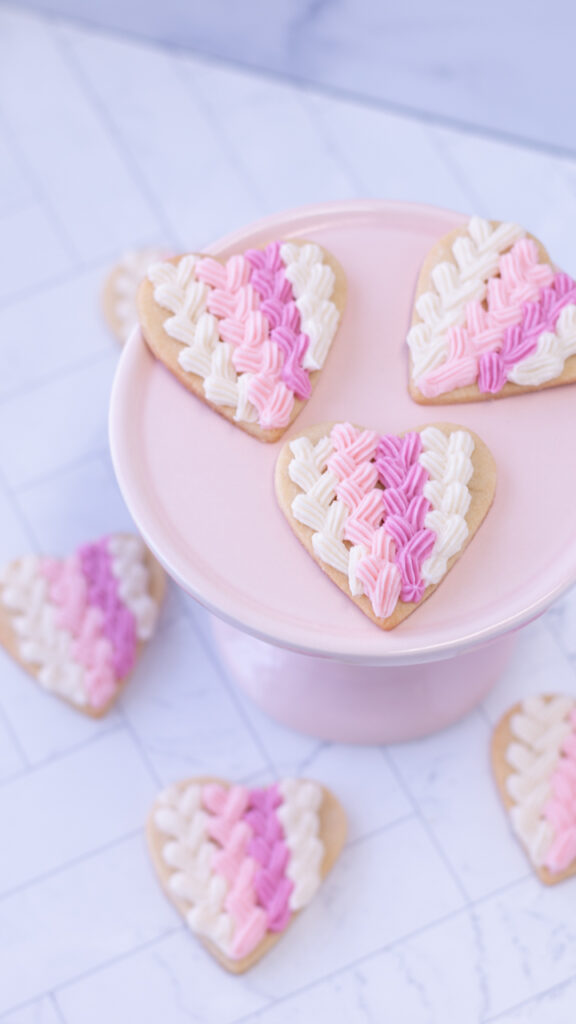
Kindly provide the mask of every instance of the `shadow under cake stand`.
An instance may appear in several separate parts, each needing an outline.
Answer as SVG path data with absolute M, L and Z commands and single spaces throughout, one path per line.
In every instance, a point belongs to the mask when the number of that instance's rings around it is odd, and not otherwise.
M 349 290 L 347 310 L 314 394 L 286 437 L 316 422 L 346 420 L 384 432 L 398 432 L 434 421 L 456 422 L 477 431 L 491 448 L 498 462 L 499 478 L 494 506 L 469 548 L 430 600 L 393 632 L 383 633 L 341 593 L 302 548 L 276 504 L 272 474 L 280 446 L 260 443 L 219 416 L 185 390 L 150 353 L 136 328 L 122 353 L 111 401 L 110 434 L 115 471 L 126 502 L 147 543 L 172 577 L 211 612 L 213 642 L 228 675 L 268 713 L 288 725 L 324 738 L 362 742 L 389 742 L 416 737 L 445 726 L 472 709 L 495 684 L 513 650 L 515 630 L 538 615 L 576 579 L 576 475 L 572 448 L 576 430 L 576 390 L 561 388 L 492 402 L 428 408 L 414 404 L 408 395 L 406 335 L 417 274 L 424 255 L 439 237 L 465 221 L 460 215 L 426 206 L 378 201 L 354 201 L 308 207 L 267 218 L 208 247 L 218 257 L 275 239 L 314 239 L 334 253 L 346 271 Z

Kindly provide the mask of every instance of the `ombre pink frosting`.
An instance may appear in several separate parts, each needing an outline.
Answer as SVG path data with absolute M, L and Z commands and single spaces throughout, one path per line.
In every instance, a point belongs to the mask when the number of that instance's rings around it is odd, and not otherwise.
M 207 826 L 208 835 L 219 845 L 212 858 L 212 871 L 226 879 L 229 886 L 223 909 L 233 918 L 234 926 L 231 954 L 233 958 L 239 959 L 249 954 L 262 940 L 268 931 L 279 932 L 285 929 L 291 917 L 289 902 L 294 883 L 285 875 L 291 854 L 285 841 L 283 828 L 277 814 L 282 798 L 277 786 L 251 790 L 242 786 L 225 787 L 211 782 L 202 788 L 202 806 L 211 814 Z
M 248 397 L 257 410 L 259 423 L 265 430 L 287 426 L 290 419 L 295 398 L 303 400 L 310 398 L 311 386 L 309 374 L 302 364 L 309 345 L 309 337 L 301 331 L 301 319 L 280 253 L 282 242 L 274 241 L 262 250 L 247 250 L 245 254 L 232 256 L 224 266 L 209 256 L 200 260 L 195 267 L 195 277 L 212 288 L 207 305 L 208 311 L 219 318 L 219 333 L 222 340 L 234 346 L 232 361 L 237 372 L 253 374 L 248 389 Z
M 116 691 L 119 683 L 131 670 L 135 662 L 137 646 L 136 624 L 132 613 L 119 596 L 118 581 L 112 570 L 112 562 L 108 548 L 108 539 L 104 538 L 98 542 L 81 546 L 75 554 L 64 560 L 44 559 L 40 569 L 49 581 L 49 597 L 56 609 L 55 624 L 70 633 L 72 638 L 71 653 L 74 660 L 85 668 L 85 685 L 89 702 L 95 709 L 104 706 Z
M 465 324 L 450 328 L 447 333 L 448 351 L 446 361 L 435 370 L 418 379 L 418 387 L 426 397 L 431 398 L 455 389 L 477 383 L 480 391 L 494 393 L 502 389 L 512 368 L 535 351 L 540 335 L 546 331 L 554 331 L 559 317 L 565 305 L 576 302 L 576 284 L 567 274 L 554 272 L 548 264 L 539 262 L 538 248 L 533 240 L 525 238 L 517 242 L 508 253 L 503 254 L 499 261 L 499 276 L 488 280 L 486 304 L 476 301 L 467 304 Z
M 328 467 L 338 478 L 336 495 L 350 510 L 344 526 L 344 538 L 354 545 L 364 545 L 369 551 L 359 562 L 356 571 L 377 617 L 387 618 L 393 611 L 398 601 L 416 602 L 421 599 L 426 586 L 421 573 L 422 562 L 430 555 L 436 539 L 435 533 L 423 525 L 431 505 L 422 492 L 430 474 L 418 461 L 422 446 L 420 433 L 412 432 L 400 437 L 393 435 L 378 436 L 374 431 L 361 431 L 349 424 L 338 424 L 333 427 L 330 435 L 334 450 L 327 462 Z
M 545 858 L 545 865 L 554 873 L 559 873 L 567 869 L 576 858 L 576 710 L 570 716 L 572 730 L 563 744 L 561 757 L 550 783 L 552 794 L 544 807 L 543 816 L 553 826 L 554 838 Z

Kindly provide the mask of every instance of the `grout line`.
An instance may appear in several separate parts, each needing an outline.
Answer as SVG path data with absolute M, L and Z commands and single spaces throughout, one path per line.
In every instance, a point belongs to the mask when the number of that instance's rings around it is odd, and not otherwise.
M 159 226 L 165 234 L 170 245 L 177 249 L 177 238 L 165 210 L 154 191 L 149 185 L 142 173 L 139 166 L 132 156 L 121 133 L 117 129 L 108 109 L 95 91 L 79 60 L 76 56 L 71 45 L 58 30 L 60 19 L 56 19 L 56 24 L 52 26 L 54 41 L 63 59 L 76 78 L 77 82 L 105 128 L 119 156 L 131 177 L 157 219 Z
M 440 859 L 449 873 L 461 896 L 465 902 L 465 906 L 469 906 L 472 901 L 470 895 L 455 870 L 421 810 L 420 806 L 408 787 L 389 752 L 386 748 L 380 748 L 383 756 L 397 784 L 410 804 L 417 819 L 423 828 Z
M 0 116 L 3 131 L 10 143 L 13 153 L 31 187 L 36 199 L 40 204 L 62 245 L 67 258 L 77 265 L 81 265 L 80 256 L 53 206 L 47 193 L 42 185 L 38 175 L 33 171 L 27 158 L 23 153 L 18 137 L 4 111 L 0 110 Z
M 0 893 L 0 904 L 7 902 L 14 896 L 31 889 L 51 879 L 64 874 L 71 869 L 127 842 L 143 835 L 143 826 L 139 826 L 118 837 L 75 857 L 61 863 L 56 867 L 48 870 L 13 887 L 5 892 Z
M 486 897 L 471 902 L 469 906 L 452 911 L 378 948 L 351 961 L 342 967 L 329 972 L 298 988 L 276 999 L 260 1010 L 235 1019 L 231 1024 L 249 1024 L 254 1020 L 258 1019 L 273 1006 L 287 1002 L 295 996 L 299 996 L 339 976 L 347 974 L 358 967 L 370 962 L 387 953 L 392 952 L 433 929 L 465 915 L 471 908 L 481 904 L 494 896 L 503 894 L 531 877 L 531 873 L 521 879 L 510 883 Z
M 154 784 L 160 791 L 165 787 L 160 776 L 157 772 L 155 767 L 140 737 L 130 721 L 124 707 L 120 703 L 118 706 L 123 719 L 126 730 L 130 736 L 139 753 L 145 768 Z
M 48 998 L 54 1010 L 56 1016 L 60 1022 L 60 1024 L 67 1024 L 66 1018 L 60 1006 L 56 996 L 54 992 L 49 992 Z
M 278 769 L 261 738 L 246 712 L 233 684 L 229 681 L 226 673 L 220 664 L 212 645 L 204 635 L 203 630 L 198 627 L 190 607 L 185 604 L 185 615 L 199 642 L 215 671 L 223 686 L 251 737 L 257 749 L 263 758 L 267 769 L 276 777 L 278 776 Z
M 10 782 L 26 774 L 30 768 L 30 762 L 24 748 L 12 723 L 3 705 L 0 708 L 0 719 L 16 750 L 24 766 L 22 769 L 18 770 L 9 776 L 0 781 L 0 787 L 6 783 Z
M 196 83 L 194 79 L 195 68 L 178 53 L 174 55 L 174 69 L 179 79 L 186 88 L 190 88 L 190 80 L 183 70 L 186 64 L 192 74 L 192 84 L 194 88 L 194 98 L 207 126 L 217 140 L 235 168 L 237 175 L 243 182 L 252 198 L 260 208 L 268 209 L 265 196 L 261 191 L 257 182 L 246 165 L 242 148 L 238 148 L 228 132 L 221 119 L 221 112 L 213 107 L 210 101 L 210 97 L 206 95 L 201 81 Z
M 70 460 L 47 473 L 27 478 L 21 483 L 17 484 L 12 488 L 17 501 L 17 496 L 47 483 L 56 482 L 59 478 L 67 473 L 71 473 L 81 468 L 89 463 L 105 456 L 108 448 L 104 447 L 86 452 L 82 455 Z
M 19 780 L 45 768 L 79 752 L 89 748 L 102 739 L 119 732 L 123 727 L 123 722 L 114 723 L 112 722 L 96 734 L 63 750 L 49 756 L 38 762 L 27 761 L 27 768 L 5 779 L 0 781 L 0 790 Z M 2 708 L 4 715 L 8 717 L 6 710 Z
M 67 378 L 82 370 L 104 363 L 107 359 L 118 354 L 111 340 L 108 348 L 75 361 L 74 357 L 63 366 L 55 370 L 46 373 L 18 387 L 0 393 L 0 403 L 7 404 L 35 390 L 40 389 Z
M 66 1021 L 58 1000 L 58 994 L 80 981 L 90 977 L 97 973 L 129 958 L 184 930 L 183 925 L 179 925 L 168 928 L 155 937 L 134 946 L 129 950 L 103 961 L 98 965 L 68 979 L 53 990 L 40 992 L 33 998 L 10 1007 L 0 1019 L 0 1024 L 11 1015 L 34 1005 L 44 998 L 48 997 L 55 1000 L 62 1020 Z
M 543 998 L 560 992 L 565 988 L 573 984 L 576 980 L 576 974 L 571 976 L 545 990 L 541 991 L 530 997 L 520 1002 L 508 1007 L 503 1011 L 493 1016 L 488 1017 L 484 1019 L 483 1024 L 492 1024 L 507 1017 L 511 1013 L 516 1014 L 517 1011 L 525 1008 L 532 1004 L 538 1005 Z M 537 1019 L 542 1022 L 542 1016 Z M 516 1024 L 520 1024 L 519 1020 Z
M 221 55 L 209 50 L 198 51 L 192 47 L 175 43 L 153 41 L 147 36 L 118 27 L 107 29 L 80 15 L 62 17 L 59 13 L 43 13 L 42 20 L 47 24 L 53 24 L 102 38 L 125 43 L 158 53 L 162 52 L 172 56 L 180 57 L 203 64 L 232 69 L 260 79 L 277 81 L 291 86 L 295 89 L 331 99 L 354 103 L 368 108 L 462 133 L 572 161 L 576 158 L 576 148 L 549 143 L 485 125 L 479 125 L 448 115 L 412 106 L 390 99 L 380 98 L 326 82 L 320 82 L 273 69 L 242 62 L 239 58 Z M 19 4 L 4 0 L 4 6 L 20 11 Z M 30 13 L 36 13 L 30 5 Z

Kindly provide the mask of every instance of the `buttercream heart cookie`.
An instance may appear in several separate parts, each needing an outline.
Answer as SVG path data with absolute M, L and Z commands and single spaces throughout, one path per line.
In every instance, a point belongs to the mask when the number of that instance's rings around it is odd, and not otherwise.
M 124 344 L 138 320 L 137 295 L 138 289 L 151 264 L 167 259 L 172 255 L 166 248 L 148 247 L 143 249 L 127 251 L 110 271 L 105 279 L 102 290 L 102 309 L 106 322 L 119 342 Z
M 509 814 L 512 826 L 542 882 L 553 885 L 576 874 L 576 699 L 561 695 L 531 696 L 508 710 L 494 731 L 492 745 L 492 764 L 500 795 Z
M 159 795 L 148 821 L 148 837 L 153 862 L 166 894 L 217 961 L 232 973 L 242 973 L 255 964 L 279 939 L 295 917 L 310 903 L 339 855 L 346 839 L 346 817 L 340 804 L 329 791 L 316 782 L 299 779 L 284 779 L 268 787 L 253 789 L 215 779 L 198 778 L 175 784 Z
M 497 472 L 489 449 L 476 434 L 451 424 L 434 424 L 399 435 L 379 433 L 342 423 L 312 427 L 283 447 L 276 466 L 276 494 L 290 525 L 307 550 L 337 586 L 382 629 L 389 630 L 397 626 L 433 593 L 475 534 L 493 502 Z
M 407 340 L 410 352 L 410 393 L 417 403 L 432 404 L 475 401 L 510 396 L 576 381 L 576 282 L 567 274 L 555 269 L 544 247 L 517 225 L 473 217 L 468 224 L 451 232 L 435 245 L 424 262 L 417 285 L 412 324 Z
M 335 259 L 317 244 L 273 241 L 264 248 L 246 250 L 222 262 L 210 256 L 191 254 L 152 266 L 139 292 L 140 321 L 145 339 L 153 352 L 189 390 L 234 424 L 263 441 L 277 441 L 308 400 L 330 350 L 344 308 L 346 287 L 344 273 Z
M 114 534 L 81 546 L 66 559 L 28 555 L 8 565 L 0 575 L 0 643 L 44 688 L 90 716 L 99 718 L 110 708 L 135 665 L 142 646 L 153 634 L 165 587 L 164 572 L 137 536 Z

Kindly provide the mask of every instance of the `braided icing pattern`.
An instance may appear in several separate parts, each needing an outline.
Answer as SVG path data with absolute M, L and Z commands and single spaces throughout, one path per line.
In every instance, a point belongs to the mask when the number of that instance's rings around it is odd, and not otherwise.
M 498 393 L 508 380 L 523 386 L 538 386 L 561 375 L 566 359 L 576 353 L 576 283 L 566 274 L 554 272 L 548 264 L 539 262 L 538 248 L 532 240 L 520 237 L 524 233 L 513 225 L 501 224 L 493 231 L 488 223 L 473 217 L 468 227 L 469 236 L 474 240 L 477 252 L 492 253 L 492 258 L 479 259 L 473 274 L 474 260 L 467 262 L 471 250 L 466 237 L 458 237 L 452 249 L 460 272 L 450 263 L 439 263 L 431 275 L 438 294 L 428 292 L 417 301 L 417 311 L 424 321 L 411 329 L 407 338 L 412 356 L 414 380 L 428 399 L 477 382 L 480 392 Z
M 177 356 L 183 370 L 202 376 L 206 398 L 215 404 L 234 408 L 236 421 L 256 422 L 265 429 L 286 426 L 290 419 L 295 399 L 306 400 L 311 394 L 309 371 L 322 368 L 338 325 L 339 313 L 331 301 L 335 280 L 333 270 L 324 263 L 321 248 L 311 244 L 301 246 L 272 242 L 263 250 L 247 250 L 245 254 L 232 256 L 224 266 L 210 257 L 185 256 L 178 264 L 160 263 L 149 268 L 148 276 L 154 286 L 154 300 L 175 314 L 164 321 L 165 332 L 185 346 Z
M 301 491 L 291 503 L 295 519 L 312 529 L 312 545 L 317 558 L 346 575 L 352 596 L 367 595 L 377 618 L 391 615 L 398 601 L 419 602 L 427 586 L 439 582 L 447 570 L 448 560 L 461 549 L 468 535 L 466 516 L 470 503 L 469 482 L 473 473 L 471 457 L 475 443 L 466 431 L 454 431 L 447 437 L 433 426 L 399 437 L 391 434 L 380 438 L 374 431 L 360 431 L 349 424 L 338 424 L 314 446 L 306 436 L 289 443 L 293 457 L 288 468 L 289 476 Z
M 512 770 L 507 780 L 507 789 L 514 802 L 510 815 L 514 829 L 526 848 L 535 867 L 546 866 L 553 874 L 565 870 L 576 857 L 576 703 L 571 697 L 557 696 L 547 700 L 541 697 L 530 697 L 523 702 L 520 712 L 512 716 L 509 727 L 515 739 L 506 750 L 506 759 Z
M 318 834 L 322 790 L 317 784 L 296 780 L 284 780 L 280 784 L 251 791 L 241 786 L 225 787 L 218 784 L 193 784 L 182 789 L 171 787 L 159 796 L 153 820 L 163 837 L 162 858 L 169 871 L 169 888 L 186 905 L 186 920 L 192 930 L 208 938 L 230 959 L 240 959 L 256 948 L 268 931 L 279 932 L 286 928 L 294 911 L 301 909 L 311 900 L 320 884 L 324 848 Z
M 80 548 L 64 561 L 29 556 L 7 567 L 3 574 L 2 602 L 11 614 L 11 624 L 19 639 L 19 653 L 23 660 L 38 667 L 37 675 L 41 685 L 81 706 L 103 707 L 134 665 L 138 640 L 148 639 L 154 630 L 157 614 L 157 604 L 148 592 L 149 576 L 144 560 L 144 548 L 139 539 L 116 535 Z

